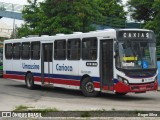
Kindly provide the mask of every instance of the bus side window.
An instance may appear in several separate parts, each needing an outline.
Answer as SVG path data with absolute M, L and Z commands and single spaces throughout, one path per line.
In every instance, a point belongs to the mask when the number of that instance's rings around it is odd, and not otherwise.
M 54 45 L 54 59 L 57 60 L 65 60 L 66 58 L 66 40 L 55 40 Z
M 13 43 L 13 59 L 20 59 L 20 50 L 21 44 L 19 43 Z
M 10 43 L 6 44 L 5 45 L 5 55 L 6 59 L 12 59 L 12 44 Z
M 40 42 L 36 42 L 38 41 L 34 42 L 31 42 L 31 59 L 35 60 L 39 60 L 40 58 Z
M 23 42 L 22 45 L 22 49 L 21 58 L 24 59 L 30 59 L 30 42 Z
M 76 38 L 78 39 L 69 39 L 67 43 L 67 58 L 70 60 L 80 60 L 80 39 Z
M 83 38 L 82 41 L 82 59 L 85 60 L 96 60 L 97 58 L 97 38 L 93 37 L 91 38 Z

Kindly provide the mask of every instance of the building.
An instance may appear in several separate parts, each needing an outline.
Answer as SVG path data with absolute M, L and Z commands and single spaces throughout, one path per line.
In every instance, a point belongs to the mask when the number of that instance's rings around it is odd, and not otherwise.
M 11 26 L 8 25 L 0 20 L 0 37 L 9 38 L 11 37 L 12 33 L 13 30 Z

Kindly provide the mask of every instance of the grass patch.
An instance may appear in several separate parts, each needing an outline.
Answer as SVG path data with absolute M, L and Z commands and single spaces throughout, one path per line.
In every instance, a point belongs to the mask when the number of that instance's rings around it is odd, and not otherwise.
M 94 110 L 97 111 L 104 111 L 102 112 L 106 111 L 103 107 L 103 109 Z
M 22 105 L 18 105 L 20 106 L 16 106 L 16 108 L 12 111 L 27 111 L 29 107 L 30 108 L 35 108 L 33 107 L 26 106 Z
M 27 111 L 32 112 L 40 112 L 42 115 L 43 116 L 47 115 L 47 113 L 54 112 L 58 112 L 59 110 L 55 108 L 46 108 L 44 109 L 32 109 Z
M 146 112 L 142 110 L 135 110 L 135 112 L 134 110 L 135 114 L 142 113 L 140 114 L 144 114 Z
M 56 108 L 49 108 L 41 109 L 37 109 L 33 107 L 29 106 L 19 105 L 20 106 L 16 106 L 16 108 L 12 111 L 22 111 L 35 112 L 39 112 L 46 113 L 51 112 L 55 112 L 60 111 Z
M 112 111 L 116 111 L 116 109 L 114 108 L 112 108 Z
M 91 117 L 90 113 L 87 111 L 86 111 L 80 115 L 82 116 L 80 117 Z
M 48 113 L 46 112 L 58 112 L 59 110 L 55 108 L 48 108 L 44 109 L 32 109 L 28 111 L 35 112 L 37 111 L 38 112 Z

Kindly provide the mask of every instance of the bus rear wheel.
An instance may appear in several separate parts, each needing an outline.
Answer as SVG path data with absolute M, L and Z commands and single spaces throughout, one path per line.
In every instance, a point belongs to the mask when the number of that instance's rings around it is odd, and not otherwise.
M 100 93 L 96 91 L 95 91 L 93 82 L 91 81 L 90 77 L 87 77 L 83 79 L 81 83 L 81 90 L 83 94 L 87 97 L 94 97 L 98 95 Z
M 33 77 L 31 73 L 28 73 L 26 76 L 25 80 L 27 88 L 30 89 L 34 89 L 34 81 Z

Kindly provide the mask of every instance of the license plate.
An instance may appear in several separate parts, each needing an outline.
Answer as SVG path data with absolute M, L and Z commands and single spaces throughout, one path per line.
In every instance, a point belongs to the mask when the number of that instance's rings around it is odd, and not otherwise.
M 146 90 L 146 87 L 144 86 L 139 88 L 141 90 Z
M 144 80 L 146 81 L 144 82 L 153 81 L 153 78 L 145 78 Z

